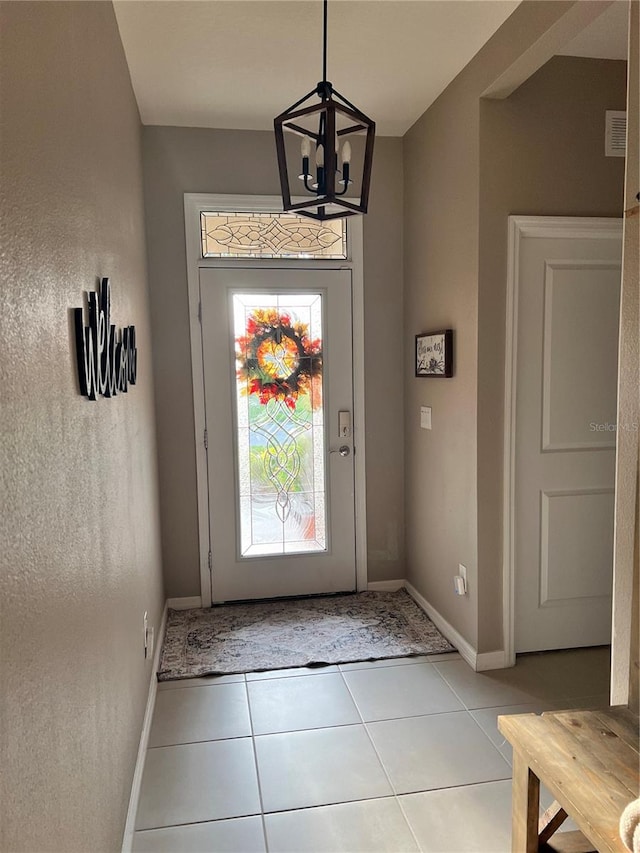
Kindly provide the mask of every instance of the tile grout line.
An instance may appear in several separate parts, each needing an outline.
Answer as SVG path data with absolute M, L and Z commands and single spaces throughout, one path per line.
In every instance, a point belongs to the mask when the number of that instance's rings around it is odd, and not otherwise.
M 225 682 L 225 684 L 244 684 L 251 734 L 233 737 L 212 739 L 200 741 L 190 741 L 173 744 L 168 744 L 147 748 L 147 753 L 152 749 L 163 749 L 203 743 L 216 743 L 229 741 L 252 740 L 254 759 L 261 811 L 247 814 L 214 818 L 207 818 L 203 820 L 191 820 L 184 822 L 135 829 L 134 836 L 138 833 L 159 831 L 188 826 L 239 820 L 243 820 L 254 817 L 260 817 L 262 824 L 265 843 L 265 850 L 267 844 L 262 807 L 262 799 L 259 778 L 257 770 L 255 748 L 254 743 L 252 721 L 245 674 L 241 674 L 242 678 L 233 682 Z M 206 685 L 210 686 L 225 686 L 223 685 Z
M 430 659 L 438 656 L 431 654 L 415 656 L 409 660 L 405 660 L 401 663 L 387 663 L 387 661 L 397 661 L 403 659 L 395 658 L 383 658 L 370 661 L 361 661 L 342 664 L 336 664 L 340 672 L 364 671 L 391 668 L 395 668 L 401 666 L 415 665 L 428 663 L 432 664 L 448 662 L 449 661 L 439 661 Z M 454 654 L 446 652 L 442 654 Z M 461 659 L 463 658 L 456 658 L 455 660 Z
M 202 820 L 191 820 L 184 822 L 172 824 L 148 827 L 134 831 L 137 833 L 162 831 L 176 828 L 194 826 L 207 824 L 222 823 L 232 821 L 246 820 L 251 818 L 260 817 L 260 813 L 250 813 L 231 817 L 209 818 Z
M 435 663 L 434 665 L 434 669 L 442 680 L 446 685 L 453 693 L 466 711 L 470 714 L 471 710 L 467 705 L 467 704 L 462 697 L 456 690 L 454 686 L 448 681 L 443 673 L 442 674 Z
M 507 760 L 473 716 L 472 712 L 454 688 L 438 670 L 434 665 L 433 668 L 446 686 L 459 701 L 462 707 L 453 711 L 414 715 L 369 721 L 373 723 L 394 721 L 399 720 L 438 716 L 442 714 L 464 713 L 473 720 L 474 724 L 481 730 L 484 737 L 488 740 L 492 747 L 500 756 L 511 772 L 507 780 L 490 780 L 494 781 L 511 781 L 512 771 L 511 763 Z M 355 698 L 351 692 L 348 682 L 341 673 L 362 720 L 365 730 L 378 759 L 388 780 L 397 803 L 414 838 L 418 844 L 418 848 L 422 850 L 412 826 L 404 809 L 400 798 L 409 794 L 428 793 L 429 790 L 443 790 L 447 788 L 464 787 L 468 785 L 458 785 L 435 789 L 427 789 L 397 794 L 373 740 L 368 727 L 368 722 L 363 718 Z M 469 785 L 486 783 L 466 783 Z
M 491 739 L 487 733 L 473 715 L 470 710 L 468 711 L 469 715 L 475 724 L 480 730 L 485 737 L 500 756 L 502 760 L 506 763 L 510 771 L 509 779 L 511 780 L 513 775 L 513 770 L 512 763 L 506 759 L 506 758 L 495 743 Z M 500 707 L 499 705 L 494 707 Z
M 471 712 L 485 710 L 489 708 L 506 707 L 511 705 L 526 704 L 534 704 L 539 701 L 539 698 L 530 694 L 524 694 L 528 696 L 528 701 L 520 702 L 515 701 L 501 704 L 475 707 L 475 708 L 470 707 L 460 694 L 456 690 L 454 686 L 447 679 L 445 675 L 440 672 L 436 666 L 434 667 L 441 678 L 462 704 L 464 709 L 471 714 Z M 474 673 L 476 675 L 483 673 Z
M 270 814 L 281 814 L 294 813 L 328 807 L 366 802 L 370 800 L 387 799 L 397 801 L 393 786 L 374 746 L 375 755 L 388 782 L 391 793 L 385 796 L 379 796 L 361 797 L 357 799 L 339 800 L 333 802 L 290 808 L 275 809 L 265 813 L 262 798 L 259 774 L 257 764 L 257 752 L 254 745 L 254 752 L 256 756 L 256 768 L 260 790 L 263 822 L 265 838 L 265 843 L 268 844 L 265 821 L 265 817 Z M 261 735 L 251 735 L 255 742 L 256 737 L 264 737 L 279 736 L 287 734 L 295 734 L 299 732 L 317 731 L 329 728 L 345 728 L 362 726 L 370 742 L 370 739 L 362 715 L 341 671 L 339 670 L 329 674 L 339 674 L 354 705 L 360 721 L 348 724 L 316 727 L 311 729 L 302 729 L 265 733 Z M 250 712 L 251 726 L 253 732 L 253 722 L 251 712 L 251 703 L 247 696 Z M 410 834 L 415 838 L 413 831 L 409 825 Z M 256 683 L 247 681 L 247 691 L 249 683 Z
M 247 740 L 251 738 L 251 733 L 246 735 L 240 735 L 224 737 L 208 738 L 202 740 L 186 741 L 182 741 L 175 743 L 162 744 L 148 748 L 148 750 L 164 749 L 168 749 L 183 746 L 187 746 L 208 743 L 222 743 L 239 740 Z
M 394 799 L 414 841 L 418 851 L 422 851 L 422 847 L 419 842 L 411 824 L 408 819 L 388 772 L 377 749 L 355 698 L 343 673 L 341 672 L 342 677 L 345 685 L 360 717 L 364 730 L 373 750 L 386 778 Z
M 307 666 L 295 667 L 288 667 L 281 670 L 251 671 L 245 675 L 247 683 L 259 683 L 263 681 L 270 681 L 287 679 L 301 677 L 312 677 L 318 675 L 326 675 L 337 674 L 339 665 L 335 664 L 329 664 L 325 666 L 311 667 Z M 289 674 L 293 670 L 300 670 L 292 674 L 286 675 L 276 674 L 286 670 Z M 305 669 L 311 669 L 311 672 L 304 672 Z M 246 677 L 253 674 L 253 678 Z M 268 673 L 274 673 L 272 676 Z
M 266 853 L 269 853 L 269 844 L 267 835 L 263 795 L 258 763 L 254 729 L 253 718 L 249 693 L 249 683 L 246 677 L 246 673 L 244 673 L 244 681 L 246 698 L 250 724 L 251 736 L 257 785 L 261 812 L 260 815 L 262 825 L 265 848 Z
M 484 785 L 494 785 L 511 782 L 507 778 L 483 782 L 473 782 L 457 785 L 448 785 L 439 788 L 414 790 L 405 793 L 396 795 L 393 791 L 389 795 L 365 797 L 353 800 L 339 800 L 317 805 L 300 806 L 295 808 L 282 808 L 263 813 L 265 816 L 272 815 L 290 814 L 344 805 L 350 805 L 369 802 L 376 800 L 398 800 L 403 797 L 434 793 L 461 788 L 471 788 Z M 203 820 L 191 820 L 181 823 L 148 827 L 135 831 L 139 833 L 170 829 L 186 826 L 219 823 L 242 820 L 262 816 L 258 812 L 249 814 L 239 815 L 232 817 L 208 818 Z
M 420 660 L 410 660 L 403 664 L 375 667 L 364 667 L 342 670 L 339 665 L 337 670 L 342 676 L 342 680 L 353 703 L 360 722 L 345 724 L 341 726 L 317 726 L 312 729 L 298 729 L 291 731 L 268 733 L 273 735 L 288 734 L 300 731 L 316 731 L 328 728 L 339 728 L 357 725 L 363 725 L 365 732 L 387 780 L 391 793 L 381 797 L 364 797 L 354 800 L 339 800 L 334 803 L 326 803 L 295 808 L 278 809 L 265 814 L 262 790 L 257 758 L 256 741 L 258 736 L 255 732 L 249 694 L 249 684 L 262 682 L 267 679 L 249 680 L 244 672 L 234 683 L 244 683 L 250 726 L 250 734 L 227 738 L 218 738 L 211 740 L 182 742 L 175 744 L 166 744 L 159 747 L 148 747 L 148 751 L 154 749 L 181 746 L 191 744 L 214 742 L 222 742 L 230 740 L 242 740 L 251 736 L 259 797 L 260 812 L 252 815 L 237 815 L 232 818 L 223 817 L 200 821 L 191 821 L 185 824 L 173 824 L 169 826 L 149 827 L 142 829 L 136 829 L 136 833 L 153 831 L 188 825 L 192 823 L 205 823 L 222 821 L 247 819 L 252 816 L 261 818 L 265 847 L 268 852 L 268 844 L 265 819 L 267 814 L 292 813 L 313 809 L 351 803 L 361 803 L 376 799 L 395 799 L 412 836 L 421 850 L 420 845 L 402 804 L 402 797 L 452 788 L 461 788 L 484 784 L 498 784 L 509 779 L 495 779 L 488 782 L 477 782 L 432 789 L 420 789 L 400 794 L 396 792 L 389 775 L 372 738 L 368 726 L 375 723 L 397 721 L 419 717 L 428 717 L 465 711 L 474 721 L 509 768 L 511 763 L 505 756 L 476 718 L 475 714 L 486 710 L 499 711 L 503 708 L 511 707 L 515 708 L 519 705 L 544 704 L 547 700 L 532 694 L 528 702 L 514 702 L 506 704 L 495 704 L 485 707 L 469 708 L 454 687 L 440 671 L 436 661 Z M 431 671 L 435 670 L 442 681 L 461 704 L 461 708 L 454 711 L 442 711 L 424 714 L 413 714 L 408 717 L 391 717 L 381 720 L 365 721 L 348 683 L 347 674 L 358 672 L 394 668 L 398 665 L 431 663 Z M 591 698 L 594 694 L 583 696 L 572 696 L 562 693 L 557 698 L 548 701 L 550 706 L 558 705 L 563 708 L 567 704 L 567 710 L 573 710 L 573 706 L 582 699 Z M 306 675 L 329 675 L 327 671 L 320 670 Z M 204 684 L 199 686 L 222 686 L 214 684 Z M 289 677 L 276 676 L 278 681 Z
M 242 683 L 246 680 L 244 673 L 234 673 L 232 674 L 210 675 L 189 677 L 185 677 L 178 679 L 169 679 L 158 682 L 158 690 L 162 692 L 169 690 L 218 686 L 235 683 Z M 168 687 L 164 685 L 174 684 L 174 687 Z M 221 680 L 230 678 L 233 680 L 227 681 Z M 192 684 L 193 681 L 202 683 Z M 210 680 L 205 682 L 205 678 Z
M 147 752 L 152 749 L 162 749 L 195 744 L 206 743 L 223 742 L 243 739 L 251 737 L 251 731 L 249 734 L 218 737 L 211 737 L 198 740 L 182 740 L 175 743 L 167 743 L 159 744 L 147 747 Z M 197 689 L 213 687 L 224 687 L 232 685 L 237 685 L 246 684 L 244 674 L 242 674 L 242 679 L 232 682 L 226 682 L 222 684 L 203 685 L 196 688 L 192 687 L 188 689 Z M 171 688 L 171 693 L 175 690 L 186 689 L 184 688 Z M 154 719 L 156 712 L 154 708 Z M 170 691 L 162 691 L 163 693 Z
M 462 704 L 467 713 L 474 723 L 480 730 L 485 737 L 507 765 L 511 772 L 509 778 L 511 780 L 513 773 L 512 763 L 508 761 L 497 746 L 493 742 L 487 733 L 473 715 L 473 711 L 486 710 L 481 708 L 471 709 L 455 689 L 453 685 L 449 683 L 444 675 L 438 670 L 437 666 L 433 667 L 441 678 Z M 505 707 L 509 707 L 509 705 L 503 706 L 490 706 L 494 708 Z M 532 704 L 530 703 L 521 703 L 524 704 Z

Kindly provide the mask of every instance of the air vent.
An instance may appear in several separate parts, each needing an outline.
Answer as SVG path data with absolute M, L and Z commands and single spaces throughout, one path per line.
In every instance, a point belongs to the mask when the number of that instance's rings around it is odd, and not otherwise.
M 626 111 L 620 111 L 606 110 L 606 117 L 605 144 L 605 153 L 606 157 L 624 157 L 626 149 Z

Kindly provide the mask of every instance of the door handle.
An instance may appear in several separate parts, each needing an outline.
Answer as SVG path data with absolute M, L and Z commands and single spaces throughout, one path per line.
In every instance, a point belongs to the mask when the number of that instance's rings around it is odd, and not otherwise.
M 330 454 L 335 453 L 339 453 L 341 457 L 348 457 L 351 453 L 349 446 L 344 445 L 339 448 L 328 451 Z

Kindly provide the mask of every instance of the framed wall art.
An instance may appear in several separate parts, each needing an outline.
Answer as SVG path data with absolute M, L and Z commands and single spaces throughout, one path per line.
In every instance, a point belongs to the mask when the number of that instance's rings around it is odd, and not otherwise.
M 453 376 L 453 329 L 437 331 L 415 335 L 415 377 L 435 377 L 448 378 Z

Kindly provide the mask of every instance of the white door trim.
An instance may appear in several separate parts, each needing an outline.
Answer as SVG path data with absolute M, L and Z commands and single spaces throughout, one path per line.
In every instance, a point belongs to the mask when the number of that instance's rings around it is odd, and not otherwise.
M 557 237 L 560 231 L 564 238 L 582 238 L 611 239 L 612 235 L 621 233 L 622 219 L 608 218 L 522 216 L 508 216 L 508 249 L 506 314 L 503 476 L 503 635 L 505 666 L 513 666 L 515 661 L 515 443 L 516 392 L 517 360 L 520 242 L 523 237 Z
M 282 202 L 279 196 L 254 196 L 184 193 L 186 253 L 195 433 L 201 601 L 204 608 L 212 605 L 211 576 L 209 562 L 210 537 L 206 450 L 204 443 L 205 416 L 204 377 L 202 359 L 202 336 L 199 315 L 199 272 L 201 268 L 233 268 L 239 261 L 202 257 L 199 215 L 201 210 L 254 211 L 282 211 Z M 354 425 L 355 507 L 356 584 L 359 592 L 367 589 L 366 488 L 365 448 L 364 351 L 364 292 L 363 225 L 361 217 L 349 217 L 348 232 L 348 260 L 286 260 L 287 268 L 348 269 L 352 271 Z M 267 260 L 255 260 L 243 258 L 239 262 L 245 267 L 270 268 L 283 266 L 283 259 Z

